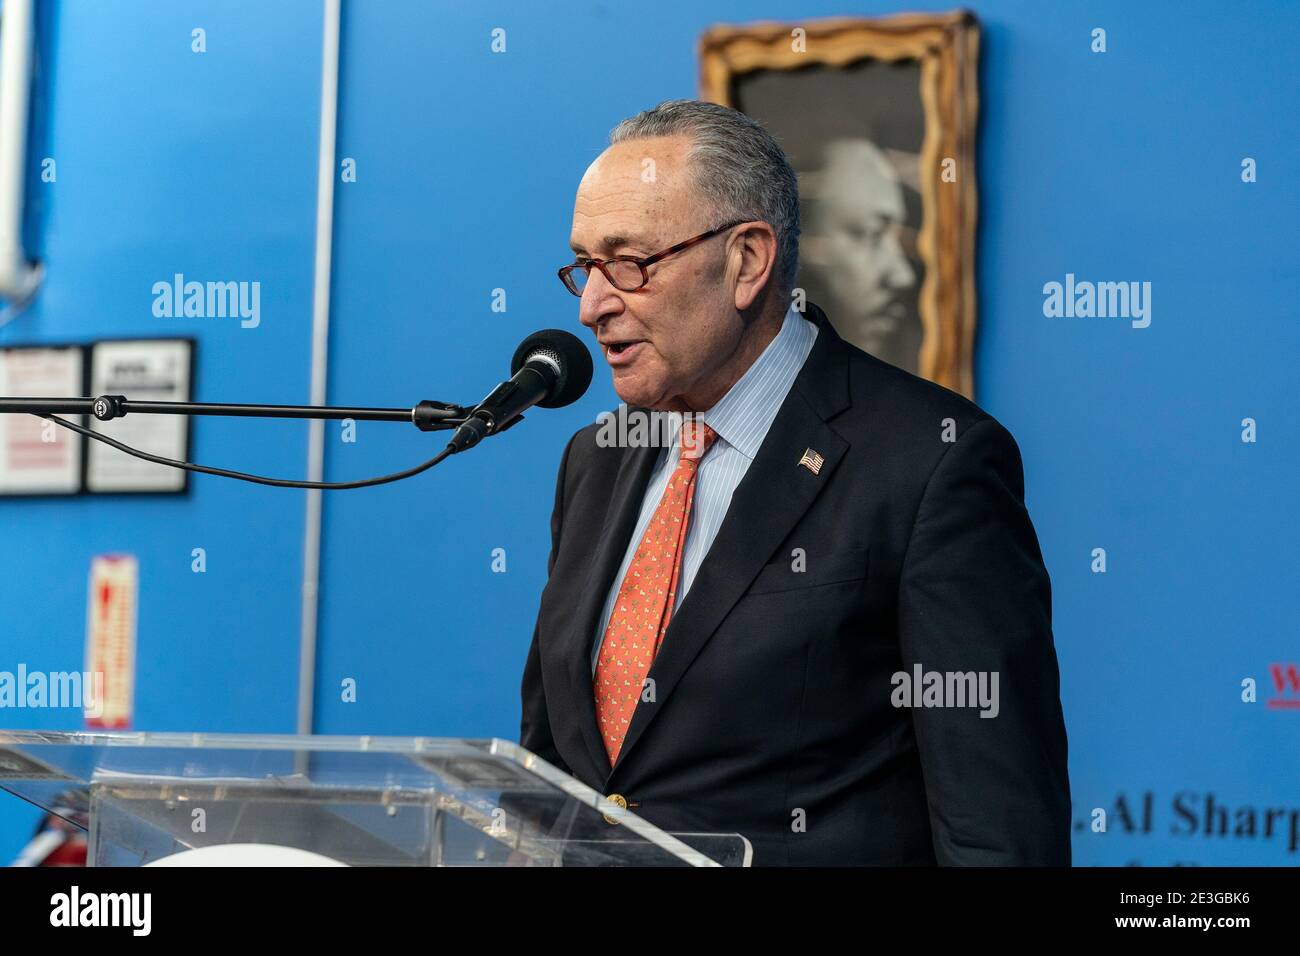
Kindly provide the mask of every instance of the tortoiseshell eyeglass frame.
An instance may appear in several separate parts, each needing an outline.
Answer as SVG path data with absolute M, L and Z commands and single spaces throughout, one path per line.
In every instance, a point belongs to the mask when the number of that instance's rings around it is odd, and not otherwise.
M 645 286 L 649 281 L 648 267 L 662 260 L 737 226 L 753 220 L 739 220 L 718 227 L 676 244 L 648 257 L 617 256 L 607 259 L 579 258 L 573 263 L 560 269 L 557 274 L 567 290 L 576 296 L 581 297 L 582 291 L 571 278 L 575 269 L 584 269 L 589 273 L 590 267 L 598 268 L 613 287 L 625 292 L 634 292 Z M 631 288 L 626 288 L 615 282 L 606 267 L 611 262 L 631 262 L 639 268 L 641 278 L 639 283 Z

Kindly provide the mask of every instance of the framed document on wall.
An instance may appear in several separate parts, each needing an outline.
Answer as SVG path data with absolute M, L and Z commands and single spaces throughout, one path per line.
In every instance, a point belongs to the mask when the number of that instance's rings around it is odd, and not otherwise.
M 170 339 L 99 340 L 90 349 L 89 396 L 120 395 L 136 401 L 190 401 L 194 366 L 194 340 Z M 98 441 L 87 441 L 85 487 L 91 493 L 185 493 L 188 489 L 188 471 L 144 461 Z M 184 460 L 189 458 L 190 417 L 179 415 L 128 414 L 122 418 L 106 422 L 90 418 L 91 429 L 142 451 L 168 458 Z
M 81 492 L 84 438 L 50 421 L 26 414 L 0 414 L 0 495 L 68 495 Z M 84 350 L 80 345 L 58 346 L 8 347 L 0 350 L 0 396 L 46 398 L 82 396 L 84 387 Z M 84 416 L 66 416 L 76 423 L 85 425 Z

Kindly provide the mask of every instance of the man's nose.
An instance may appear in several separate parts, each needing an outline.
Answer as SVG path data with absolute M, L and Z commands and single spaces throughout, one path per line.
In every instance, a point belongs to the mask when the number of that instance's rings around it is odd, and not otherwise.
M 585 326 L 594 330 L 600 322 L 623 311 L 623 303 L 619 292 L 605 277 L 602 270 L 592 267 L 580 299 L 579 321 Z

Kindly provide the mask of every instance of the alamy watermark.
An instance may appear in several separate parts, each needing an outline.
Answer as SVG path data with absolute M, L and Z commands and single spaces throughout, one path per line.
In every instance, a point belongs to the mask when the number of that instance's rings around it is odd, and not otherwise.
M 57 672 L 29 671 L 25 663 L 20 663 L 16 672 L 0 671 L 0 709 L 11 708 L 57 708 L 80 709 L 89 717 L 103 716 L 104 700 L 104 672 Z
M 699 417 L 695 412 L 672 412 L 628 407 L 625 403 L 621 403 L 615 411 L 603 411 L 597 417 L 598 431 L 596 437 L 598 447 L 609 448 L 672 447 L 680 426 Z
M 260 324 L 260 281 L 186 281 L 183 273 L 176 273 L 170 281 L 156 281 L 152 287 L 154 316 L 160 318 L 179 318 L 183 317 L 212 318 L 239 317 L 241 328 L 257 328 Z
M 903 671 L 895 672 L 890 679 L 894 689 L 891 694 L 891 704 L 896 708 L 980 708 L 980 718 L 995 718 L 999 712 L 999 673 L 995 671 L 924 671 L 921 664 L 917 662 L 910 673 Z
M 1151 309 L 1152 283 L 1148 281 L 1076 281 L 1074 273 L 1066 273 L 1065 282 L 1050 281 L 1044 284 L 1042 291 L 1044 296 L 1043 315 L 1050 318 L 1066 317 L 1129 318 L 1133 328 L 1147 328 L 1151 323 Z
M 50 899 L 51 910 L 49 920 L 51 926 L 59 928 L 92 927 L 115 927 L 130 928 L 134 936 L 148 936 L 151 932 L 152 895 L 148 892 L 82 892 L 79 886 L 74 884 L 69 891 L 54 894 Z

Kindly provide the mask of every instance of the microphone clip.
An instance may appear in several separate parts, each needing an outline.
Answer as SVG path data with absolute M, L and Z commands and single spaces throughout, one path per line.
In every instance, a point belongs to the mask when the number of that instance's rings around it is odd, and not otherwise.
M 471 409 L 460 405 L 426 400 L 419 403 L 412 410 L 412 422 L 420 430 L 426 432 L 443 429 L 457 425 L 470 414 Z

